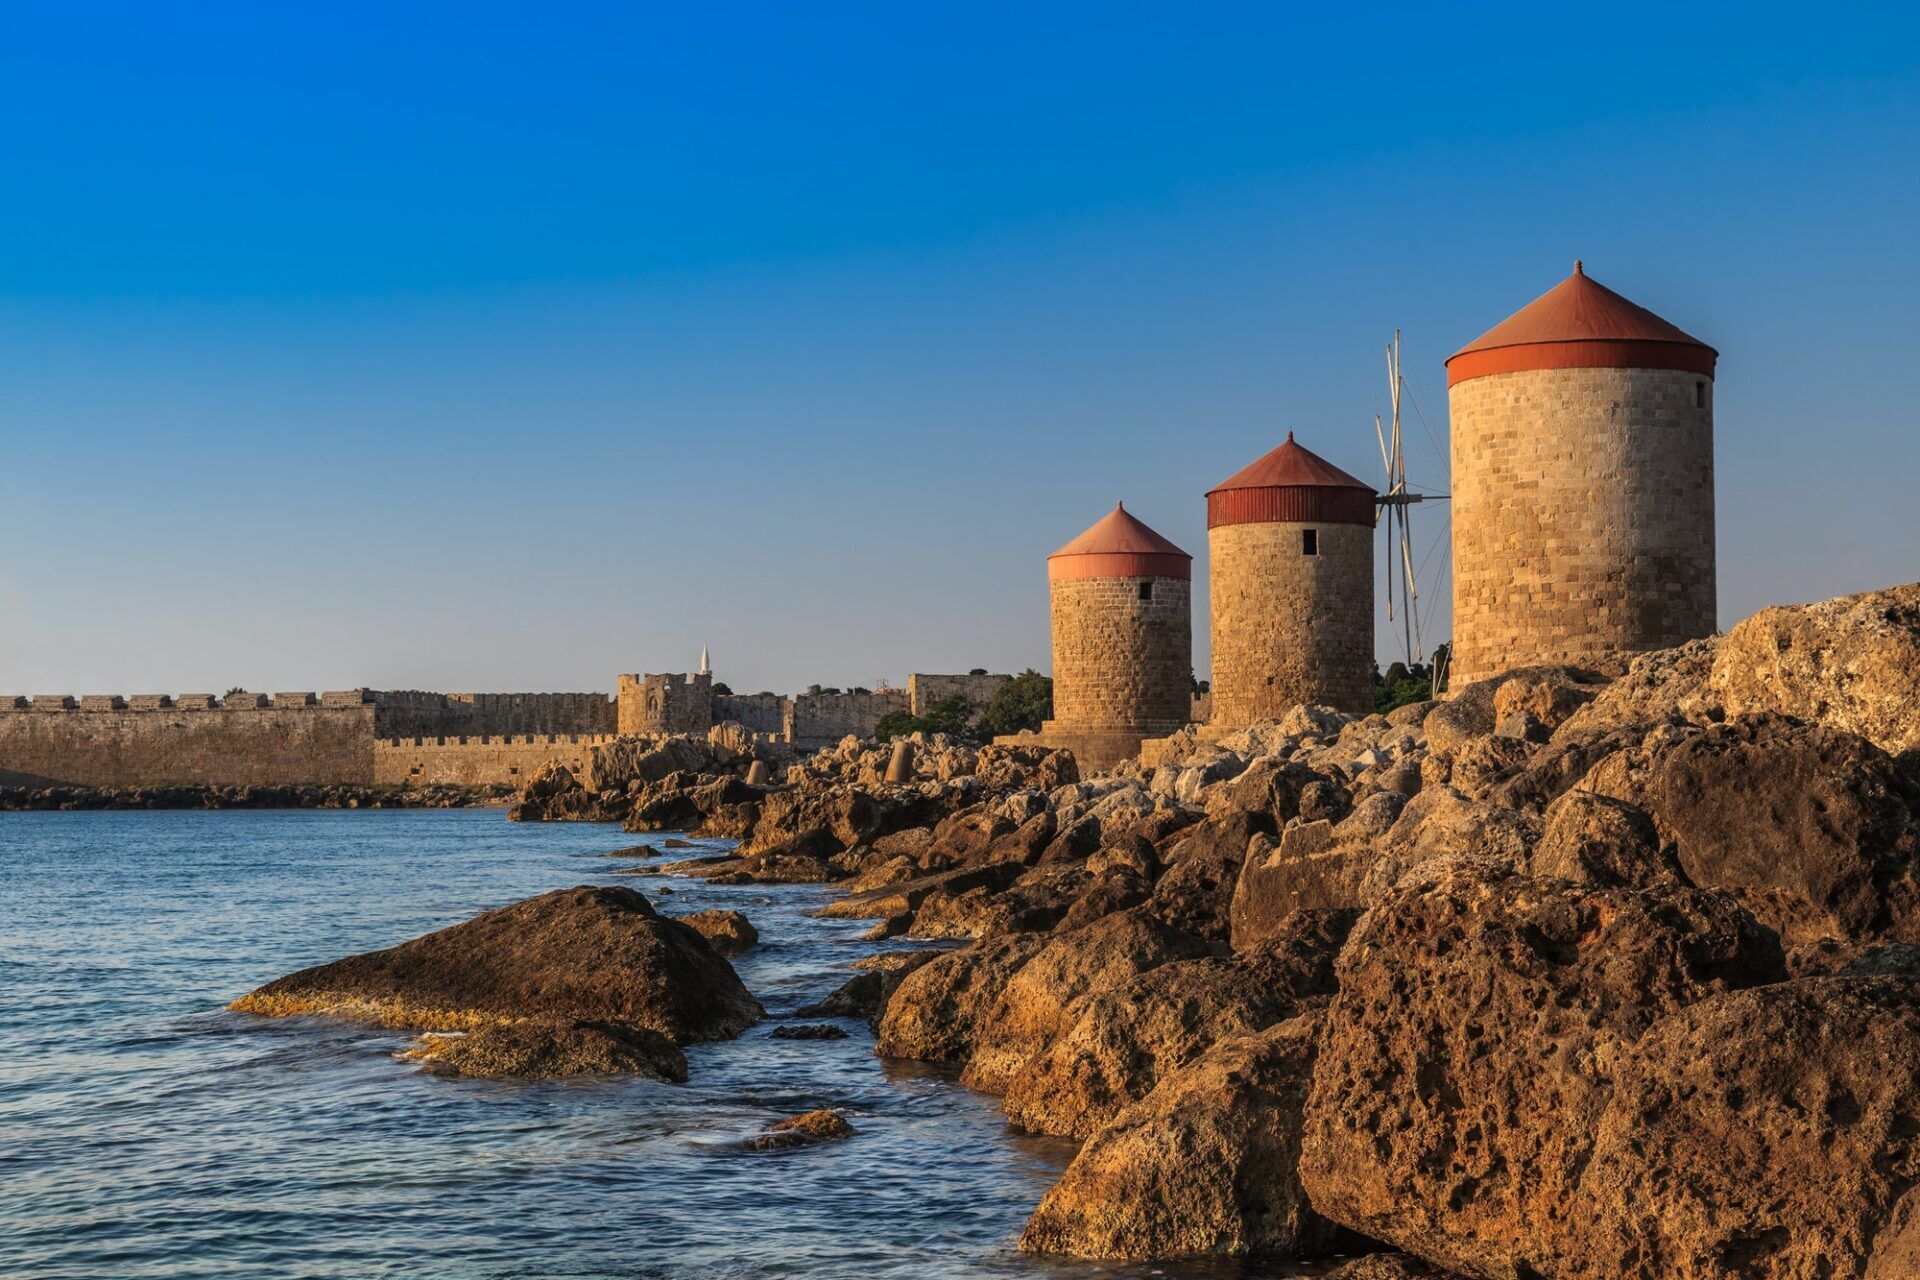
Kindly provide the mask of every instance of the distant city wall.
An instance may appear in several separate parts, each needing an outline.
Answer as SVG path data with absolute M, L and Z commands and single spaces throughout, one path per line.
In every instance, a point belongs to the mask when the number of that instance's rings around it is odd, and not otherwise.
M 705 734 L 711 724 L 734 721 L 755 735 L 809 750 L 831 745 L 847 735 L 872 736 L 880 719 L 891 712 L 922 711 L 958 694 L 980 709 L 1008 678 L 1003 675 L 911 675 L 906 689 L 779 695 L 713 694 L 710 674 L 620 675 L 616 697 L 592 693 L 445 694 L 413 690 L 275 694 L 0 697 L 0 785 L 126 787 L 158 785 L 399 785 L 521 783 L 552 761 L 584 773 L 593 747 L 618 735 Z
M 610 734 L 616 730 L 616 706 L 613 699 L 602 693 L 441 693 L 407 690 L 370 693 L 379 710 L 377 725 L 380 736 L 394 738 L 497 735 Z
M 782 735 L 785 731 L 785 721 L 788 698 L 770 692 L 749 695 L 725 694 L 714 695 L 712 699 L 712 719 L 714 723 L 736 722 L 755 734 Z
M 881 692 L 801 694 L 790 700 L 785 725 L 786 740 L 804 750 L 830 745 L 849 735 L 872 736 L 880 718 L 892 712 L 909 710 L 910 701 L 905 691 L 890 690 Z
M 372 745 L 373 782 L 380 786 L 481 785 L 500 784 L 521 786 L 547 764 L 562 763 L 579 778 L 586 779 L 594 747 L 614 741 L 613 735 L 531 735 L 381 739 Z
M 316 698 L 315 694 L 236 695 L 223 701 L 208 695 L 93 696 L 77 699 L 62 695 L 0 698 L 0 785 L 127 787 L 149 785 L 250 785 L 365 784 L 372 781 L 375 707 L 358 690 Z
M 909 675 L 907 684 L 911 714 L 924 717 L 932 706 L 956 696 L 964 697 L 976 713 L 985 708 L 997 692 L 1012 679 L 1006 674 L 970 674 L 960 675 L 915 673 Z

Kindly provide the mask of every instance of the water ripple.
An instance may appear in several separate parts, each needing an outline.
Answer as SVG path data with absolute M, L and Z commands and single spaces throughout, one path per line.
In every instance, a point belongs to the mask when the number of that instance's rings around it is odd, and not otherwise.
M 1110 1276 L 1239 1276 L 1242 1270 L 1065 1267 L 1022 1258 L 1010 1247 L 1026 1215 L 1072 1153 L 1067 1145 L 1012 1134 L 994 1106 L 937 1069 L 877 1060 L 865 1025 L 844 1019 L 845 1041 L 773 1041 L 766 1031 L 849 976 L 844 966 L 870 950 L 859 922 L 819 921 L 808 914 L 832 892 L 819 886 L 721 886 L 613 871 L 634 861 L 599 856 L 635 841 L 612 827 L 507 824 L 497 812 L 259 812 L 0 814 L 0 1205 L 0 1274 L 52 1280 L 266 1276 L 341 1280 L 405 1276 L 714 1279 L 800 1276 L 1081 1280 Z M 738 1041 L 689 1048 L 689 1084 L 623 1079 L 523 1083 L 441 1080 L 394 1056 L 406 1038 L 318 1017 L 267 1021 L 225 1012 L 226 1001 L 283 972 L 400 940 L 546 889 L 591 882 L 633 884 L 675 915 L 722 905 L 746 911 L 764 938 L 737 966 L 773 1018 Z M 858 1131 L 849 1141 L 775 1153 L 744 1151 L 740 1142 L 782 1116 L 821 1105 L 842 1108 Z

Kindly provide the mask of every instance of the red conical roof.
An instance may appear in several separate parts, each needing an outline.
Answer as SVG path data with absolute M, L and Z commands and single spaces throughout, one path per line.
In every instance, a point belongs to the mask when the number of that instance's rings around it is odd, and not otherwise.
M 1717 354 L 1714 349 L 1658 316 L 1591 279 L 1578 261 L 1567 279 L 1450 357 L 1447 363 L 1449 385 L 1487 374 L 1537 369 L 1607 367 L 1674 369 L 1712 376 Z
M 1268 522 L 1293 522 L 1374 523 L 1375 489 L 1298 444 L 1291 430 L 1282 444 L 1208 492 L 1209 529 L 1232 524 Z
M 1191 579 L 1191 556 L 1126 511 L 1121 503 L 1113 510 L 1048 558 L 1050 580 L 1097 577 L 1134 577 L 1151 576 Z

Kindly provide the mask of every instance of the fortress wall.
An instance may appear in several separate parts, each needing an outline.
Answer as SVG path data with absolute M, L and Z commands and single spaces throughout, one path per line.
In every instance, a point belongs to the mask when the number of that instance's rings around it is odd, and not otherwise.
M 782 735 L 785 730 L 787 698 L 770 692 L 749 695 L 726 694 L 714 696 L 712 700 L 712 718 L 715 723 L 736 722 L 755 734 Z
M 904 691 L 890 690 L 882 692 L 797 695 L 791 700 L 785 726 L 786 739 L 798 747 L 813 748 L 830 745 L 849 735 L 871 737 L 880 718 L 892 712 L 909 710 L 909 696 Z
M 494 784 L 521 786 L 548 763 L 561 763 L 583 780 L 587 777 L 594 749 L 614 740 L 611 734 L 532 734 L 408 739 L 379 739 L 372 744 L 373 780 L 379 786 L 422 786 L 440 784 L 471 786 Z
M 258 694 L 216 702 L 208 695 L 139 695 L 130 700 L 99 696 L 87 698 L 85 708 L 65 695 L 39 696 L 24 708 L 16 698 L 0 698 L 0 785 L 76 785 L 80 786 L 368 784 L 373 780 L 374 707 L 331 694 L 316 702 L 311 694 L 281 694 L 271 703 Z
M 911 714 L 923 716 L 932 706 L 954 696 L 966 697 L 976 713 L 984 708 L 998 690 L 1012 679 L 1005 674 L 968 675 L 930 674 L 915 674 L 908 675 L 907 686 Z
M 394 738 L 530 734 L 603 734 L 615 731 L 615 703 L 608 695 L 597 693 L 439 693 L 404 689 L 370 694 L 379 708 L 378 725 L 380 736 Z
M 655 673 L 651 674 L 622 674 L 617 677 L 616 731 L 623 736 L 675 733 L 704 734 L 713 722 L 712 678 L 710 674 Z

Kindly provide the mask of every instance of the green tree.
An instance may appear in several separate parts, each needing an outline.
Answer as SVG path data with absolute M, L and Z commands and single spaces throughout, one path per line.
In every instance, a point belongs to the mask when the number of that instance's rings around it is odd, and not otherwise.
M 711 693 L 720 696 L 730 696 L 733 692 L 729 685 L 724 682 L 718 681 L 712 683 L 711 688 Z
M 901 710 L 887 713 L 878 720 L 875 727 L 875 737 L 884 743 L 896 737 L 909 735 L 920 730 L 919 721 L 907 711 Z
M 876 723 L 875 736 L 882 741 L 918 732 L 937 733 L 970 738 L 975 736 L 971 726 L 972 704 L 964 696 L 956 695 L 929 706 L 925 715 L 917 717 L 905 711 L 889 712 Z
M 975 727 L 977 733 L 986 741 L 998 736 L 1039 729 L 1043 721 L 1052 715 L 1053 683 L 1051 678 L 1028 669 L 1000 687 L 988 702 Z

